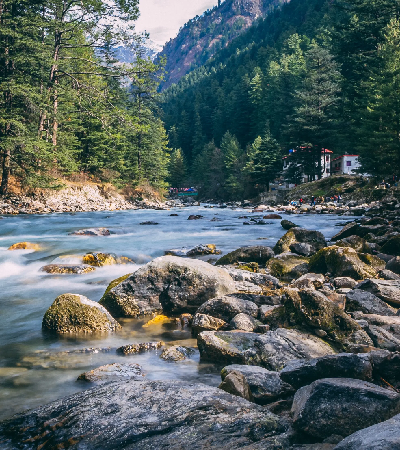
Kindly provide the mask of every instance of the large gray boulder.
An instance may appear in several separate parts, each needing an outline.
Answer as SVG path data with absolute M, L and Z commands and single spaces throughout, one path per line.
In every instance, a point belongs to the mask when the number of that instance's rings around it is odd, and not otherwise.
M 42 329 L 59 334 L 77 333 L 110 332 L 121 328 L 120 324 L 115 320 L 105 308 L 98 303 L 90 300 L 82 295 L 69 293 L 58 296 L 45 314 L 42 323 Z
M 301 387 L 309 384 L 316 380 L 329 377 L 340 378 L 353 378 L 371 381 L 373 376 L 373 370 L 371 362 L 366 354 L 340 353 L 335 355 L 329 355 L 308 360 L 295 360 L 291 361 L 280 371 L 280 378 L 297 389 Z
M 238 314 L 243 313 L 255 318 L 258 316 L 258 308 L 256 304 L 249 300 L 245 300 L 234 295 L 228 295 L 222 297 L 210 299 L 198 308 L 197 314 L 203 314 L 218 318 L 228 322 L 234 318 Z
M 41 448 L 73 448 L 97 450 L 127 449 L 131 450 L 174 449 L 188 450 L 206 448 L 211 450 L 230 449 L 237 449 L 255 445 L 285 431 L 280 419 L 266 409 L 213 387 L 204 385 L 177 381 L 151 381 L 112 383 L 91 389 L 57 401 L 32 411 L 20 414 L 0 423 L 0 441 L 3 450 L 19 448 L 34 450 Z
M 104 306 L 116 317 L 126 316 L 131 317 L 163 311 L 168 313 L 189 312 L 194 311 L 208 299 L 235 292 L 235 284 L 226 270 L 211 265 L 203 261 L 170 256 L 163 256 L 155 259 L 138 270 L 126 279 L 108 291 L 99 302 Z
M 274 252 L 270 247 L 264 246 L 248 246 L 246 247 L 242 247 L 227 254 L 220 258 L 216 263 L 216 265 L 225 265 L 234 264 L 240 262 L 255 262 L 261 264 L 265 264 L 268 260 L 274 256 Z
M 237 364 L 258 365 L 268 369 L 276 371 L 280 370 L 285 366 L 287 362 L 293 359 L 309 359 L 335 353 L 333 349 L 321 339 L 317 337 L 299 331 L 279 328 L 260 335 L 255 333 L 230 331 L 204 332 L 200 333 L 198 337 L 198 346 L 202 359 L 218 362 L 227 362 L 231 364 Z
M 360 430 L 347 437 L 338 444 L 333 450 L 398 450 L 400 447 L 400 414 L 399 414 L 385 421 Z
M 221 377 L 223 382 L 229 374 L 233 372 L 241 373 L 245 378 L 249 386 L 253 398 L 256 403 L 262 405 L 270 403 L 278 399 L 284 398 L 294 393 L 295 389 L 289 384 L 281 380 L 279 373 L 275 371 L 270 371 L 264 368 L 257 366 L 253 366 L 233 364 L 223 368 L 221 372 Z
M 383 301 L 391 303 L 395 305 L 400 305 L 400 280 L 391 280 L 371 279 L 367 279 L 357 285 L 356 288 L 369 292 L 380 298 Z
M 396 310 L 383 301 L 379 298 L 370 292 L 359 289 L 355 289 L 350 291 L 346 293 L 346 311 L 360 311 L 367 314 L 375 314 L 387 316 L 392 316 L 396 315 Z
M 365 381 L 345 378 L 328 378 L 315 381 L 309 385 L 301 388 L 295 393 L 292 409 L 295 429 L 319 439 L 324 439 L 332 435 L 348 436 L 356 431 L 388 419 L 400 412 L 400 394 Z

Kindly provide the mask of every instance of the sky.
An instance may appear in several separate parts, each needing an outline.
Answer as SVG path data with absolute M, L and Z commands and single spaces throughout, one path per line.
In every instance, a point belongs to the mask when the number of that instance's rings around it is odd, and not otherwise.
M 162 46 L 171 38 L 176 36 L 180 27 L 186 23 L 190 19 L 197 15 L 201 15 L 206 9 L 211 8 L 217 4 L 217 0 L 140 0 L 140 16 L 136 23 L 136 31 L 139 32 L 147 31 L 150 35 L 150 39 L 154 42 Z

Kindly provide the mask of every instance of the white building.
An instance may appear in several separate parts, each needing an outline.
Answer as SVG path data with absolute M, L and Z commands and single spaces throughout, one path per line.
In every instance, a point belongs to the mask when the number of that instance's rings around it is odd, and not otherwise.
M 353 175 L 357 174 L 356 169 L 360 168 L 360 164 L 358 160 L 359 155 L 349 155 L 345 154 L 340 156 L 333 159 L 331 163 L 331 174 L 349 175 Z
M 286 178 L 285 173 L 290 167 L 293 168 L 293 165 L 296 165 L 302 173 L 301 178 L 301 182 L 304 183 L 310 181 L 309 176 L 305 174 L 302 170 L 301 164 L 298 162 L 302 158 L 296 158 L 296 152 L 306 152 L 311 150 L 305 148 L 295 149 L 289 150 L 289 155 L 283 158 L 283 177 Z M 330 176 L 331 166 L 331 156 L 333 152 L 327 149 L 321 149 L 321 177 L 324 178 Z M 293 184 L 288 184 L 287 187 L 291 187 L 296 186 Z M 318 168 L 318 164 L 316 161 L 316 169 Z

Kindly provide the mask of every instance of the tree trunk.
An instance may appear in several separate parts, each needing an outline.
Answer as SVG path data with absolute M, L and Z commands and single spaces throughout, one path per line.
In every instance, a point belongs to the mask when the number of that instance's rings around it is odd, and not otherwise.
M 11 158 L 11 153 L 10 149 L 7 149 L 4 153 L 3 157 L 2 172 L 2 178 L 0 188 L 0 195 L 4 196 L 7 195 L 8 191 L 9 179 L 10 174 Z

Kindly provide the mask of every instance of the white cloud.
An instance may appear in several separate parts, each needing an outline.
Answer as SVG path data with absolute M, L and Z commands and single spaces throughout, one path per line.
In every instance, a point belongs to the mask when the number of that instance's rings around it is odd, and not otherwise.
M 139 32 L 147 31 L 150 35 L 150 39 L 156 43 L 162 45 L 171 38 L 175 37 L 179 30 L 179 28 L 189 20 L 197 15 L 201 15 L 206 9 L 211 8 L 217 4 L 217 0 L 140 0 L 140 16 L 136 24 L 136 30 Z

